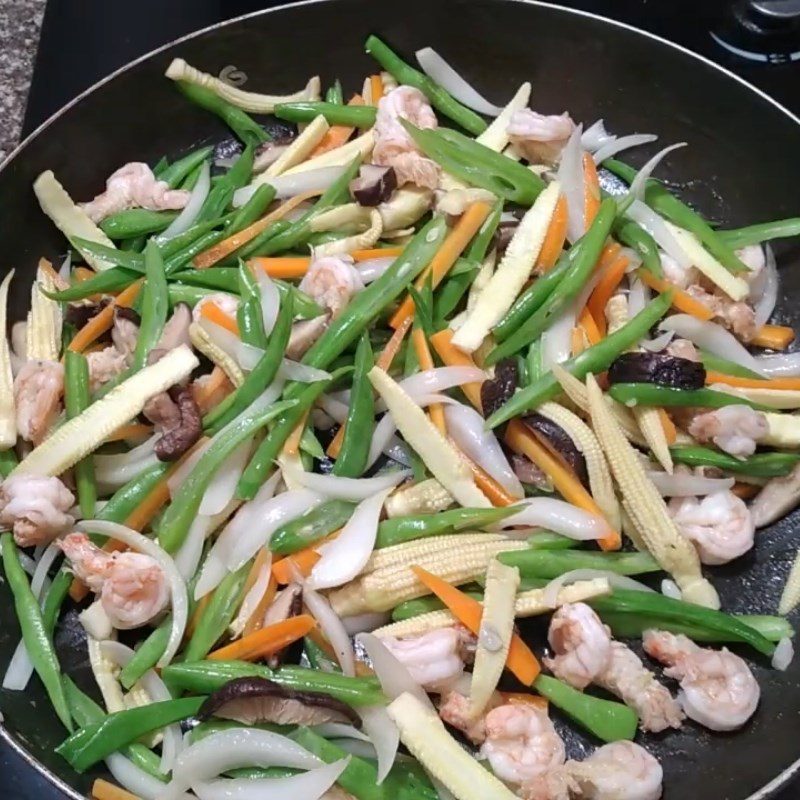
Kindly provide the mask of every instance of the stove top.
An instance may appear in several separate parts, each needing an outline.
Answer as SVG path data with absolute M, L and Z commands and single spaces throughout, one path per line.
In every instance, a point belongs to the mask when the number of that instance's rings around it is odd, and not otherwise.
M 153 49 L 193 31 L 239 15 L 283 4 L 278 0 L 138 0 L 128 3 L 99 0 L 48 0 L 23 130 L 26 135 L 72 98 L 115 69 Z M 561 4 L 616 19 L 659 35 L 714 60 L 765 91 L 793 111 L 800 115 L 800 0 L 644 0 L 561 0 Z M 0 743 L 0 796 L 9 800 L 26 800 L 34 797 L 57 800 L 58 792 L 15 754 Z M 786 788 L 777 800 L 796 800 L 800 795 L 800 786 Z

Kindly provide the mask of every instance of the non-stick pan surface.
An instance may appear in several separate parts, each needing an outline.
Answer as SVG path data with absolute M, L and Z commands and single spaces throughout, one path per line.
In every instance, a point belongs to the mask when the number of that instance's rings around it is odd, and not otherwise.
M 492 100 L 502 103 L 524 79 L 533 83 L 532 107 L 552 114 L 568 109 L 575 119 L 589 123 L 602 117 L 612 132 L 656 132 L 663 143 L 685 141 L 690 146 L 672 155 L 663 171 L 708 217 L 731 226 L 798 214 L 800 207 L 799 183 L 800 121 L 756 90 L 711 63 L 655 37 L 603 19 L 567 9 L 514 0 L 410 0 L 389 3 L 372 0 L 339 0 L 302 3 L 229 22 L 175 43 L 126 68 L 79 99 L 32 136 L 0 171 L 0 247 L 4 269 L 17 268 L 11 305 L 15 319 L 24 315 L 37 259 L 42 255 L 56 259 L 65 244 L 39 209 L 30 186 L 41 170 L 52 169 L 76 199 L 88 199 L 101 189 L 105 177 L 124 162 L 178 155 L 199 143 L 227 138 L 230 134 L 212 117 L 184 100 L 162 75 L 171 58 L 178 55 L 211 74 L 232 63 L 249 75 L 248 87 L 270 91 L 294 90 L 317 72 L 327 84 L 338 76 L 346 87 L 355 88 L 374 65 L 362 48 L 367 34 L 377 32 L 407 57 L 420 46 L 433 45 Z M 666 798 L 740 799 L 769 792 L 786 780 L 800 756 L 800 662 L 781 674 L 756 658 L 754 668 L 762 690 L 762 702 L 751 724 L 735 735 L 712 735 L 689 723 L 682 732 L 641 738 L 664 765 Z M 758 534 L 756 550 L 729 567 L 713 570 L 713 578 L 728 611 L 773 612 L 797 542 L 798 514 Z M 31 762 L 85 797 L 92 777 L 75 775 L 52 750 L 65 737 L 36 679 L 26 694 L 0 692 L 6 737 L 30 753 Z M 800 249 L 797 244 L 777 248 L 782 280 L 778 316 L 783 323 L 800 326 Z M 5 584 L 0 589 L 0 671 L 4 671 L 20 635 Z M 72 653 L 64 667 L 85 672 L 85 654 L 80 644 L 70 647 L 73 624 L 60 631 L 61 653 Z M 568 737 L 575 756 L 593 744 L 577 733 Z

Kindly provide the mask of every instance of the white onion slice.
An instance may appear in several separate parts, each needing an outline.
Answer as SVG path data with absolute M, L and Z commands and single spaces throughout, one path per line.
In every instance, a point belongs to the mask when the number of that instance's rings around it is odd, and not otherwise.
M 541 339 L 541 353 L 542 365 L 545 371 L 551 369 L 554 364 L 562 364 L 570 358 L 571 354 L 572 332 L 575 326 L 575 317 L 574 306 L 570 306 L 562 312 L 551 326 L 543 332 Z
M 311 383 L 329 379 L 331 374 L 323 370 L 308 366 L 299 362 L 284 358 L 278 372 L 279 376 L 285 380 L 306 383 Z
M 477 382 L 483 382 L 487 377 L 486 373 L 478 367 L 441 367 L 415 373 L 399 382 L 400 387 L 408 394 L 415 398 L 420 395 L 439 392 L 468 383 Z
M 262 321 L 265 333 L 268 337 L 273 330 L 280 308 L 280 294 L 274 281 L 261 269 L 255 269 L 256 279 L 260 292 L 260 303 L 262 315 Z
M 661 593 L 666 597 L 677 600 L 682 600 L 682 593 L 676 582 L 674 580 L 664 578 L 661 583 Z
M 273 186 L 276 191 L 276 199 L 287 199 L 300 194 L 315 191 L 325 191 L 342 175 L 347 166 L 331 166 L 289 174 L 271 177 L 265 180 L 261 180 L 257 183 L 252 183 L 235 191 L 233 198 L 233 207 L 240 207 L 248 202 L 260 185 L 267 183 Z
M 761 294 L 754 306 L 754 325 L 757 330 L 767 323 L 774 311 L 777 301 L 779 280 L 774 252 L 768 244 L 765 248 L 765 265 L 762 271 L 763 278 L 761 282 Z
M 786 671 L 793 661 L 794 655 L 794 650 L 792 642 L 790 638 L 784 636 L 779 642 L 773 655 L 771 664 L 774 669 L 781 671 Z
M 368 561 L 374 547 L 382 508 L 385 501 L 393 486 L 380 491 L 360 502 L 338 536 L 331 541 L 323 544 L 318 548 L 321 558 L 314 566 L 306 583 L 314 589 L 330 589 L 340 586 L 354 578 L 360 573 Z
M 123 788 L 144 800 L 158 800 L 165 787 L 164 783 L 144 771 L 120 753 L 113 753 L 105 759 L 106 766 L 113 777 Z M 182 793 L 176 796 L 180 800 L 193 800 L 188 794 Z
M 102 535 L 124 543 L 131 549 L 149 556 L 158 562 L 170 585 L 172 626 L 167 646 L 157 665 L 162 668 L 169 664 L 179 649 L 186 627 L 188 615 L 188 598 L 186 584 L 177 569 L 172 558 L 154 541 L 123 525 L 107 521 L 93 520 L 85 520 L 80 522 L 78 527 L 80 531 Z
M 375 427 L 371 441 L 367 461 L 367 468 L 372 466 L 389 445 L 394 436 L 396 429 L 396 425 L 390 413 L 386 413 L 379 421 Z
M 617 137 L 606 130 L 603 119 L 599 119 L 587 128 L 586 128 L 581 137 L 581 144 L 582 148 L 588 151 L 593 152 L 610 143 L 616 141 Z
M 190 453 L 167 479 L 167 485 L 170 492 L 170 496 L 174 497 L 189 475 L 211 445 L 212 439 L 209 439 Z
M 660 352 L 665 349 L 674 337 L 674 333 L 670 331 L 665 331 L 654 338 L 650 340 L 643 340 L 639 342 L 642 348 L 650 352 Z
M 212 517 L 198 514 L 193 520 L 186 537 L 181 546 L 174 556 L 174 561 L 177 569 L 186 581 L 190 580 L 197 570 L 201 559 L 205 540 L 211 529 Z
M 370 632 L 388 623 L 390 619 L 388 612 L 366 612 L 359 615 L 343 618 L 342 621 L 346 630 L 350 636 L 354 636 L 360 633 Z
M 544 587 L 543 602 L 551 608 L 556 607 L 560 590 L 566 585 L 579 581 L 590 580 L 601 578 L 607 579 L 610 585 L 617 588 L 654 593 L 653 589 L 627 576 L 620 575 L 608 570 L 586 569 L 576 569 L 565 573 L 552 580 Z
M 629 194 L 633 199 L 643 201 L 646 184 L 655 169 L 666 156 L 668 154 L 674 150 L 686 146 L 686 142 L 680 142 L 664 148 L 647 161 L 643 167 L 638 171 L 633 181 L 630 185 Z
M 479 113 L 495 117 L 501 113 L 503 108 L 489 102 L 454 69 L 441 55 L 432 48 L 426 47 L 415 52 L 417 60 L 425 74 L 438 84 L 463 105 Z
M 203 496 L 197 513 L 201 515 L 212 516 L 219 513 L 229 504 L 233 497 L 240 477 L 249 458 L 252 446 L 252 441 L 245 441 L 235 449 L 219 468 L 212 478 Z
M 395 261 L 395 257 L 380 257 L 363 261 L 357 264 L 357 269 L 364 284 L 368 285 L 383 275 Z
M 628 149 L 656 141 L 658 137 L 652 134 L 631 134 L 626 136 L 616 137 L 611 137 L 611 141 L 606 142 L 595 150 L 593 157 L 595 164 L 600 164 L 607 159 L 612 157 Z
M 370 478 L 362 478 L 358 479 L 312 473 L 299 469 L 295 465 L 287 463 L 283 466 L 285 473 L 299 484 L 313 491 L 331 498 L 354 501 L 361 501 L 377 493 L 394 487 L 407 478 L 409 474 L 408 470 L 397 470 Z
M 383 706 L 359 707 L 359 713 L 364 729 L 373 745 L 377 754 L 378 768 L 376 785 L 380 785 L 384 780 L 394 764 L 399 744 L 399 730 Z
M 637 277 L 631 282 L 628 299 L 628 317 L 632 318 L 638 314 L 646 308 L 650 301 L 651 297 L 649 288 Z
M 243 599 L 236 616 L 229 626 L 231 633 L 234 637 L 241 636 L 247 624 L 253 616 L 268 587 L 271 576 L 272 557 L 270 553 L 260 569 L 252 586 Z
M 191 192 L 188 202 L 181 212 L 163 232 L 156 238 L 160 241 L 166 241 L 186 231 L 193 225 L 201 210 L 210 191 L 211 184 L 209 163 L 205 161 L 202 166 L 197 182 Z
M 738 340 L 734 335 L 716 323 L 699 320 L 687 314 L 677 314 L 662 320 L 659 324 L 659 329 L 672 331 L 682 338 L 688 339 L 698 346 L 718 356 L 737 363 L 763 375 L 768 374 L 767 370 L 763 368 L 764 359 L 756 359 Z
M 123 453 L 108 455 L 98 454 L 94 456 L 95 478 L 102 483 L 112 485 L 116 484 L 122 485 L 151 465 L 158 463 L 154 448 L 161 434 L 154 434 L 139 445 Z
M 754 358 L 756 365 L 755 371 L 763 375 L 771 378 L 792 377 L 800 376 L 800 352 L 794 352 L 796 353 L 759 356 Z
M 717 492 L 730 489 L 735 483 L 735 478 L 709 478 L 692 474 L 678 473 L 672 474 L 656 471 L 649 471 L 648 476 L 662 496 L 673 497 L 703 496 Z
M 362 731 L 349 724 L 333 722 L 328 722 L 313 726 L 312 730 L 319 735 L 327 739 L 338 738 L 352 739 L 365 742 L 369 742 L 369 737 Z
M 318 623 L 322 632 L 328 639 L 335 653 L 343 674 L 350 676 L 355 676 L 355 656 L 351 640 L 339 616 L 335 613 L 327 599 L 309 586 L 308 581 L 303 581 L 303 600 L 309 610 Z
M 71 251 L 68 251 L 58 271 L 58 276 L 69 283 L 71 276 L 71 259 L 72 255 Z
M 317 405 L 337 423 L 340 424 L 344 423 L 347 417 L 349 409 L 347 404 L 328 394 L 322 394 L 317 401 Z
M 579 541 L 597 540 L 612 532 L 606 520 L 568 503 L 554 498 L 537 497 L 526 499 L 511 508 L 520 508 L 519 512 L 501 521 L 500 526 L 505 527 L 521 525 L 544 528 Z
M 625 212 L 627 216 L 644 227 L 662 249 L 677 262 L 682 269 L 688 270 L 692 265 L 691 261 L 668 228 L 664 219 L 642 202 L 638 200 L 634 200 Z
M 198 323 L 206 332 L 213 343 L 222 349 L 237 362 L 241 369 L 248 372 L 252 370 L 264 354 L 264 350 L 244 342 L 237 336 L 228 330 L 206 318 L 202 317 Z
M 586 229 L 584 210 L 584 194 L 583 151 L 581 145 L 582 125 L 577 125 L 562 152 L 557 173 L 557 179 L 561 185 L 566 201 L 568 214 L 567 237 L 570 242 L 574 242 L 584 234 Z

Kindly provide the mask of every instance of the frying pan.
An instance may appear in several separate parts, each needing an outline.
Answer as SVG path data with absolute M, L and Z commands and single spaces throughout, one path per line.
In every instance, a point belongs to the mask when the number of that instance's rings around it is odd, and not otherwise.
M 664 143 L 685 141 L 689 144 L 660 169 L 685 198 L 714 220 L 732 226 L 798 214 L 796 153 L 800 150 L 800 120 L 755 88 L 707 60 L 651 34 L 583 12 L 522 0 L 405 0 L 401 3 L 379 3 L 372 0 L 313 0 L 240 18 L 184 38 L 131 64 L 82 95 L 30 136 L 0 169 L 0 246 L 5 266 L 17 268 L 11 299 L 12 317 L 21 318 L 27 309 L 30 285 L 39 256 L 58 257 L 65 244 L 39 209 L 30 186 L 41 170 L 52 169 L 76 199 L 90 198 L 102 188 L 105 177 L 128 160 L 155 162 L 164 154 L 174 157 L 202 143 L 219 141 L 231 135 L 216 119 L 181 98 L 162 72 L 176 55 L 212 74 L 233 63 L 250 77 L 250 86 L 276 92 L 296 90 L 312 74 L 320 74 L 325 85 L 338 76 L 346 87 L 355 87 L 375 65 L 362 49 L 368 33 L 377 32 L 407 57 L 424 44 L 435 47 L 487 96 L 502 103 L 524 79 L 533 82 L 532 107 L 551 114 L 568 109 L 574 118 L 588 123 L 603 117 L 611 132 L 656 132 Z M 800 770 L 800 661 L 781 674 L 757 659 L 751 662 L 763 692 L 759 711 L 743 731 L 735 735 L 712 734 L 688 723 L 682 732 L 640 738 L 664 766 L 666 798 L 697 797 L 714 800 L 768 797 Z M 94 775 L 76 775 L 52 750 L 65 737 L 36 678 L 26 693 L 0 692 L 1 735 L 58 788 L 72 798 L 85 797 Z M 732 565 L 712 570 L 725 609 L 737 612 L 769 612 L 775 608 L 796 544 L 797 514 L 759 533 L 755 550 Z M 800 248 L 793 244 L 777 247 L 782 283 L 777 315 L 782 324 L 800 324 Z M 73 613 L 58 631 L 63 666 L 80 680 L 86 677 L 86 656 Z M 4 672 L 20 634 L 5 582 L 0 587 L 0 672 Z M 568 734 L 569 755 L 579 757 L 595 744 L 574 731 Z M 530 635 L 542 636 L 541 626 L 534 625 Z

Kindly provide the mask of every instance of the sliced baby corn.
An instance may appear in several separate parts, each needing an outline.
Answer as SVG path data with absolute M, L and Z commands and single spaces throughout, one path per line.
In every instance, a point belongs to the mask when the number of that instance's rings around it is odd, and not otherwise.
M 642 536 L 633 520 L 627 510 L 623 500 L 623 507 L 621 511 L 621 521 L 623 534 L 628 537 L 639 552 L 648 552 Z
M 630 410 L 638 425 L 643 437 L 656 459 L 667 473 L 672 474 L 674 467 L 667 439 L 665 434 L 659 409 L 651 407 L 634 407 Z
M 91 668 L 108 713 L 115 713 L 126 709 L 122 688 L 117 680 L 118 669 L 115 663 L 103 654 L 100 642 L 92 637 L 87 637 L 87 647 Z
M 538 408 L 537 411 L 560 426 L 571 438 L 583 455 L 586 463 L 591 493 L 606 519 L 614 530 L 619 530 L 621 524 L 619 503 L 616 496 L 610 470 L 601 446 L 594 433 L 588 425 L 575 414 L 557 403 L 547 402 Z
M 470 690 L 468 716 L 472 721 L 479 717 L 492 697 L 504 669 L 514 630 L 515 610 L 515 599 L 520 580 L 518 568 L 505 566 L 493 558 L 487 569 L 483 608 Z
M 13 389 L 13 374 L 11 364 L 10 350 L 7 335 L 7 316 L 8 294 L 9 287 L 15 271 L 11 270 L 5 277 L 0 285 L 0 450 L 5 450 L 15 446 L 17 437 L 16 416 Z
M 490 282 L 494 273 L 496 262 L 496 250 L 492 249 L 485 257 L 469 289 L 466 311 L 459 315 L 460 321 L 458 327 L 460 327 L 468 317 L 470 312 L 474 309 L 481 294 L 486 288 Z
M 459 800 L 518 800 L 517 796 L 467 752 L 447 731 L 436 712 L 409 693 L 403 693 L 387 707 L 387 712 L 398 727 L 401 741 L 431 775 L 438 779 Z
M 50 270 L 44 269 L 44 265 L 51 266 L 44 259 L 38 268 L 36 279 L 31 289 L 31 306 L 27 317 L 26 336 L 26 353 L 28 358 L 39 360 L 57 361 L 60 355 L 62 326 L 62 316 L 60 304 L 46 296 L 43 291 L 52 292 L 57 289 Z
M 356 250 L 372 248 L 379 240 L 383 231 L 383 224 L 381 216 L 377 209 L 370 209 L 368 220 L 369 227 L 362 232 L 321 244 L 313 248 L 313 258 L 319 258 L 337 255 L 346 255 Z
M 382 219 L 384 228 L 384 236 L 391 232 L 407 228 L 414 225 L 430 208 L 433 196 L 432 191 L 425 188 L 408 185 L 395 191 L 390 199 L 377 207 Z
M 384 508 L 389 518 L 429 513 L 433 514 L 449 508 L 454 502 L 452 495 L 434 477 L 406 487 L 401 487 L 392 493 L 384 504 Z
M 149 399 L 187 378 L 200 362 L 187 346 L 183 345 L 170 351 L 155 364 L 145 367 L 117 386 L 101 399 L 91 405 L 81 414 L 66 422 L 32 452 L 13 470 L 12 474 L 31 474 L 41 476 L 58 476 L 102 444 L 110 433 L 135 418 L 142 410 Z
M 349 165 L 356 157 L 366 158 L 374 147 L 375 140 L 374 131 L 370 130 L 346 144 L 303 162 L 287 170 L 284 175 L 294 174 L 326 167 Z
M 799 549 L 789 573 L 779 602 L 778 613 L 785 616 L 800 604 L 800 551 Z
M 213 342 L 207 332 L 200 324 L 193 322 L 189 328 L 189 335 L 192 345 L 216 365 L 220 367 L 233 384 L 238 388 L 244 381 L 244 373 L 234 358 Z
M 792 449 L 800 448 L 800 417 L 793 415 L 766 412 L 762 415 L 766 418 L 769 430 L 765 437 L 759 440 L 761 444 L 779 448 Z
M 115 245 L 106 235 L 72 199 L 55 177 L 52 171 L 48 170 L 40 174 L 32 186 L 43 211 L 71 242 L 75 238 L 82 238 L 114 249 Z M 97 270 L 104 270 L 114 266 L 102 259 L 80 251 L 88 264 Z
M 206 88 L 233 105 L 252 113 L 271 114 L 276 105 L 280 103 L 319 99 L 321 86 L 319 76 L 313 76 L 308 82 L 305 88 L 297 92 L 285 95 L 269 95 L 244 91 L 225 82 L 214 76 L 196 69 L 180 58 L 175 58 L 170 64 L 165 73 L 166 77 L 176 81 L 183 81 Z
M 321 212 L 309 221 L 309 227 L 313 232 L 344 231 L 348 232 L 362 230 L 371 224 L 371 210 L 356 203 L 347 203 Z
M 581 602 L 610 594 L 611 587 L 606 577 L 588 580 L 579 581 L 560 588 L 553 605 L 545 601 L 545 588 L 530 590 L 517 594 L 515 601 L 515 617 L 523 618 L 550 613 L 556 607 L 571 603 Z M 449 610 L 440 610 L 423 614 L 378 628 L 373 634 L 379 637 L 407 638 L 454 625 L 458 622 Z
M 305 161 L 324 137 L 330 126 L 322 115 L 315 117 L 273 164 L 261 175 L 252 182 L 256 185 L 266 182 L 268 177 L 274 177 L 282 174 L 287 170 Z
M 419 455 L 433 475 L 450 493 L 457 502 L 465 507 L 489 508 L 492 504 L 475 483 L 470 469 L 464 462 L 459 453 L 430 420 L 423 410 L 384 370 L 374 367 L 369 374 L 370 381 L 385 403 L 405 440 Z
M 693 545 L 680 534 L 654 484 L 649 480 L 636 452 L 627 441 L 622 430 L 604 401 L 602 392 L 594 376 L 589 374 L 586 383 L 593 428 L 604 449 L 615 479 L 622 493 L 624 506 L 641 534 L 647 549 L 663 568 L 673 576 L 687 601 L 719 609 L 719 599 L 714 588 L 702 575 L 699 558 Z
M 615 332 L 625 325 L 629 321 L 628 302 L 626 295 L 619 293 L 612 296 L 607 303 L 604 312 L 607 323 L 607 330 L 609 335 Z

